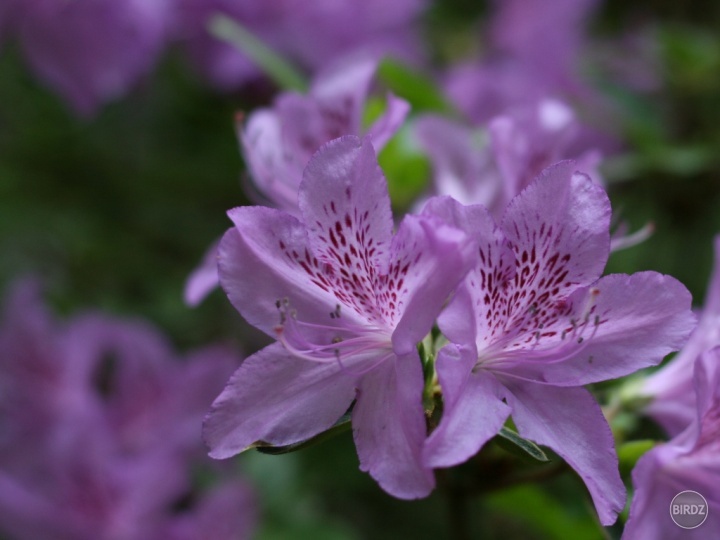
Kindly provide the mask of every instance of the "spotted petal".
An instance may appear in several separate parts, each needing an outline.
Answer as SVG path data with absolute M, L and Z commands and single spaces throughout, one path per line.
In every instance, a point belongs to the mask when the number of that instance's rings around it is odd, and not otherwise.
M 349 56 L 319 74 L 317 78 L 313 83 L 310 93 L 317 102 L 322 104 L 326 113 L 338 119 L 346 119 L 347 129 L 341 134 L 359 134 L 362 110 L 372 78 L 377 68 L 377 60 L 371 56 Z
M 583 322 L 583 314 L 590 302 L 594 305 L 592 314 L 579 335 L 570 323 L 564 329 L 548 327 L 542 331 L 549 332 L 566 331 L 564 341 L 569 342 L 564 348 L 548 349 L 542 361 L 527 354 L 527 361 L 512 367 L 516 375 L 561 386 L 576 386 L 623 376 L 648 366 L 657 365 L 666 355 L 682 346 L 695 326 L 695 319 L 690 310 L 691 296 L 684 286 L 673 278 L 653 272 L 643 272 L 632 275 L 612 275 L 604 277 L 591 287 L 578 290 L 567 301 L 574 309 L 565 321 L 576 320 L 579 327 Z M 558 333 L 551 337 L 541 339 L 541 344 L 551 340 L 558 344 Z
M 287 299 L 290 305 L 305 320 L 327 323 L 337 303 L 336 297 L 330 290 L 322 263 L 309 251 L 306 231 L 302 224 L 291 216 L 273 209 L 258 207 L 241 207 L 228 212 L 236 227 L 229 230 L 222 239 L 219 249 L 219 273 L 221 283 L 233 305 L 250 323 L 273 336 L 280 319 L 276 302 Z M 353 313 L 348 310 L 347 317 L 353 317 Z
M 426 216 L 406 216 L 393 239 L 391 248 L 393 262 L 387 276 L 375 286 L 380 292 L 379 299 L 391 320 L 398 320 L 396 330 L 393 336 L 393 344 L 395 351 L 402 354 L 414 349 L 415 345 L 428 333 L 448 297 L 461 281 L 475 260 L 475 245 L 466 234 L 439 219 Z
M 387 273 L 393 224 L 386 182 L 378 166 L 372 146 L 367 138 L 363 141 L 353 136 L 346 136 L 326 144 L 306 168 L 300 194 L 300 208 L 308 229 L 308 239 L 313 251 L 321 262 L 332 267 L 336 292 L 346 305 L 358 311 L 376 316 L 374 284 L 379 275 Z
M 507 284 L 515 275 L 515 256 L 487 210 L 480 205 L 464 206 L 448 197 L 430 200 L 423 212 L 438 216 L 445 221 L 465 232 L 477 242 L 478 250 L 474 268 L 470 271 L 451 302 L 438 319 L 439 327 L 450 341 L 467 346 L 477 341 L 481 349 L 485 343 L 494 341 L 504 329 L 505 321 L 503 310 L 500 304 L 504 297 Z
M 596 185 L 586 175 L 574 174 L 576 164 L 568 161 L 549 167 L 527 188 L 509 204 L 502 222 L 502 228 L 518 262 L 518 268 L 509 292 L 508 319 L 522 317 L 531 305 L 536 304 L 540 318 L 548 303 L 565 296 L 577 287 L 591 284 L 601 275 L 609 255 L 609 223 L 611 211 L 607 196 L 602 188 Z

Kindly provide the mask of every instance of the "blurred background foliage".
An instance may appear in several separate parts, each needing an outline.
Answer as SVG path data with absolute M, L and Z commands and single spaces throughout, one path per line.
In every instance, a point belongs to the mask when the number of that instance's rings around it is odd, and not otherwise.
M 235 134 L 234 114 L 268 103 L 267 88 L 259 84 L 232 95 L 214 93 L 192 74 L 174 53 L 166 54 L 157 71 L 125 99 L 105 107 L 91 120 L 78 120 L 57 97 L 40 86 L 26 70 L 18 52 L 11 43 L 0 50 L 0 281 L 4 290 L 13 278 L 31 273 L 42 277 L 54 307 L 66 314 L 87 306 L 152 320 L 183 349 L 215 340 L 233 341 L 248 354 L 267 341 L 243 322 L 221 293 L 216 291 L 199 308 L 187 309 L 182 300 L 183 283 L 206 249 L 229 225 L 225 210 L 247 202 L 242 189 L 243 167 Z M 720 231 L 720 4 L 711 0 L 685 3 L 666 0 L 627 2 L 612 0 L 603 4 L 593 22 L 592 35 L 598 37 L 650 31 L 653 58 L 660 70 L 660 85 L 640 93 L 595 82 L 622 110 L 622 125 L 615 127 L 628 144 L 605 163 L 612 203 L 635 230 L 651 220 L 657 231 L 646 243 L 613 255 L 607 272 L 662 271 L 683 280 L 700 304 L 710 270 L 712 237 Z M 478 496 L 463 490 L 464 481 L 483 469 L 478 465 L 498 451 L 492 445 L 471 462 L 440 475 L 441 488 L 425 501 L 407 502 L 390 498 L 359 468 L 349 432 L 340 437 L 299 453 L 274 457 L 253 453 L 234 458 L 256 482 L 265 514 L 258 538 L 358 539 L 437 538 L 466 534 L 475 538 L 565 538 L 590 539 L 616 535 L 597 526 L 588 502 L 575 494 L 585 490 L 578 478 L 562 469 L 535 484 L 511 487 Z M 453 0 L 434 3 L 425 16 L 426 35 L 435 52 L 435 60 L 446 62 L 479 47 L 476 34 L 489 10 L 484 2 Z M 423 186 L 431 172 L 422 157 L 404 154 L 401 141 L 394 141 L 382 157 L 398 207 L 408 207 L 410 194 Z M 439 102 L 416 78 L 389 68 L 380 76 L 388 86 L 431 109 Z M 453 521 L 468 521 L 468 530 L 454 529 Z

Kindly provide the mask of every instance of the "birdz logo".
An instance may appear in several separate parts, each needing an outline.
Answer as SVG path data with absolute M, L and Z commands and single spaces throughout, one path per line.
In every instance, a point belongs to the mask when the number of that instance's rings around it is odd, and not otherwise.
M 688 490 L 679 493 L 674 497 L 670 505 L 670 515 L 675 524 L 684 529 L 693 529 L 699 527 L 706 520 L 708 512 L 708 505 L 706 500 L 702 495 L 694 491 Z

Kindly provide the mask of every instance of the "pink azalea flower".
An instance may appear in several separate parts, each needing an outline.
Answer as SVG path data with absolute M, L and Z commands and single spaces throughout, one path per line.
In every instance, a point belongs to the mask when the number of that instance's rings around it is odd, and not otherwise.
M 212 37 L 207 30 L 210 18 L 215 13 L 222 14 L 244 26 L 273 50 L 312 72 L 316 72 L 344 55 L 359 51 L 379 55 L 388 53 L 411 59 L 419 56 L 421 48 L 413 23 L 425 6 L 425 0 L 399 0 L 391 4 L 381 0 L 367 0 L 363 2 L 344 0 L 305 2 L 298 0 L 247 0 L 240 2 L 229 0 L 180 0 L 177 34 L 197 68 L 216 86 L 225 90 L 232 90 L 260 76 L 260 71 L 252 61 L 235 48 Z
M 480 204 L 487 207 L 496 218 L 501 217 L 509 201 L 517 195 L 545 168 L 564 158 L 577 158 L 579 169 L 587 173 L 599 184 L 602 180 L 596 168 L 600 160 L 600 152 L 593 150 L 576 150 L 579 125 L 572 110 L 562 102 L 552 99 L 544 99 L 534 103 L 512 109 L 490 121 L 486 130 L 470 127 L 443 117 L 427 116 L 420 119 L 414 125 L 419 141 L 432 158 L 437 195 L 450 195 L 463 204 Z
M 298 193 L 303 171 L 312 156 L 322 144 L 344 135 L 360 135 L 362 131 L 362 116 L 370 84 L 377 67 L 377 60 L 367 56 L 352 56 L 319 74 L 307 95 L 288 92 L 281 94 L 271 108 L 254 111 L 245 124 L 239 123 L 238 134 L 252 184 L 249 191 L 260 202 L 298 215 Z M 368 128 L 367 133 L 378 153 L 401 125 L 409 109 L 407 102 L 389 94 L 385 113 Z M 189 278 L 185 290 L 185 301 L 191 305 L 196 305 L 217 286 L 217 250 L 214 244 L 206 254 L 200 266 Z
M 667 443 L 657 446 L 640 458 L 632 474 L 635 491 L 623 537 L 629 540 L 686 540 L 702 540 L 720 537 L 720 443 L 720 346 L 700 354 L 694 365 L 693 391 L 695 398 L 695 415 L 683 431 Z M 673 523 L 670 512 L 671 502 L 678 493 L 688 490 L 695 491 L 703 496 L 708 504 L 707 517 L 704 523 L 693 529 L 683 529 Z
M 306 95 L 290 92 L 281 93 L 271 108 L 254 111 L 244 125 L 238 124 L 238 134 L 251 179 L 261 198 L 270 205 L 292 213 L 298 213 L 298 192 L 304 168 L 321 145 L 344 135 L 362 135 L 362 117 L 371 81 L 377 67 L 377 60 L 369 56 L 353 56 L 345 59 L 320 73 Z M 366 132 L 378 153 L 402 124 L 409 109 L 408 102 L 389 94 L 386 111 Z
M 242 207 L 228 212 L 235 225 L 221 240 L 219 266 L 221 283 L 233 305 L 252 324 L 279 340 L 245 360 L 214 404 L 205 424 L 204 435 L 214 458 L 226 458 L 257 444 L 286 445 L 305 440 L 331 427 L 352 406 L 353 432 L 362 470 L 369 472 L 387 492 L 402 499 L 426 496 L 435 484 L 431 470 L 422 464 L 420 454 L 426 431 L 422 397 L 424 382 L 417 344 L 428 332 L 447 297 L 466 272 L 475 249 L 463 234 L 432 217 L 407 216 L 395 233 L 385 180 L 378 166 L 370 140 L 349 136 L 326 143 L 308 164 L 299 192 L 300 219 L 272 208 Z
M 589 176 L 596 183 L 601 185 L 605 183 L 598 170 L 601 156 L 598 150 L 587 147 L 582 138 L 582 130 L 572 110 L 565 104 L 555 99 L 542 99 L 536 103 L 514 108 L 492 119 L 487 125 L 487 129 L 473 128 L 439 116 L 425 116 L 415 123 L 416 135 L 431 157 L 434 169 L 435 192 L 439 195 L 447 195 L 464 204 L 479 204 L 488 208 L 495 219 L 499 219 L 512 199 L 522 192 L 543 169 L 563 159 L 574 158 L 578 169 Z M 648 238 L 654 231 L 651 223 L 629 235 L 622 223 L 613 233 L 611 249 L 616 250 L 634 246 Z
M 700 355 L 720 345 L 720 235 L 715 240 L 715 266 L 702 313 L 701 313 L 698 326 L 683 349 L 667 364 L 646 379 L 640 391 L 642 395 L 653 397 L 645 412 L 655 420 L 673 437 L 685 430 L 695 417 L 697 408 L 694 388 L 693 367 Z
M 181 532 L 213 519 L 245 530 L 254 523 L 252 494 L 238 479 L 197 494 L 198 504 L 181 513 L 174 506 L 194 489 L 190 482 L 190 466 L 203 466 L 200 426 L 205 409 L 237 363 L 236 356 L 219 346 L 196 351 L 181 362 L 156 330 L 143 323 L 120 321 L 95 313 L 82 314 L 63 325 L 53 320 L 41 304 L 35 285 L 26 281 L 15 288 L 7 303 L 0 333 L 0 450 L 0 531 L 18 539 L 141 540 L 172 538 L 171 531 Z M 205 507 L 213 500 L 224 501 L 217 511 Z M 238 538 L 234 533 L 212 538 Z
M 511 414 L 521 436 L 552 448 L 581 476 L 590 491 L 603 524 L 612 523 L 624 504 L 625 490 L 619 476 L 612 435 L 598 404 L 583 385 L 622 376 L 660 361 L 667 353 L 680 347 L 694 326 L 688 291 L 675 279 L 652 272 L 600 277 L 608 257 L 610 205 L 604 190 L 584 175 L 576 173 L 574 162 L 563 162 L 549 168 L 509 204 L 499 226 L 482 206 L 463 206 L 449 198 L 431 201 L 424 210 L 463 230 L 479 242 L 479 258 L 438 320 L 440 328 L 451 343 L 438 354 L 437 370 L 443 394 L 444 410 L 441 422 L 428 439 L 423 452 L 425 465 L 445 468 L 466 461 L 497 433 Z
M 583 26 L 596 4 L 597 0 L 561 0 L 549 3 L 538 0 L 503 0 L 495 2 L 495 10 L 491 18 L 487 48 L 490 52 L 486 58 L 456 67 L 450 74 L 446 87 L 448 94 L 464 113 L 475 121 L 486 121 L 511 107 L 522 106 L 549 97 L 586 97 L 590 91 L 577 77 L 577 59 L 583 43 Z
M 16 17 L 17 35 L 30 67 L 42 81 L 58 93 L 79 114 L 85 116 L 93 114 L 102 104 L 122 97 L 143 76 L 152 68 L 164 44 L 170 5 L 167 0 L 78 0 L 59 2 L 55 0 L 28 0 L 21 3 Z

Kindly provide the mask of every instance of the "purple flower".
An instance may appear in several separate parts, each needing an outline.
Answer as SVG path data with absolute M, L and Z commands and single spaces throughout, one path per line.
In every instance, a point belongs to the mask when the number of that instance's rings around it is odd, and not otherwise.
M 579 80 L 576 74 L 577 57 L 582 48 L 583 24 L 596 4 L 596 0 L 565 0 L 549 3 L 538 0 L 505 0 L 496 2 L 496 9 L 490 21 L 489 43 L 487 47 L 491 53 L 480 62 L 465 64 L 454 69 L 450 74 L 446 88 L 449 95 L 462 111 L 475 121 L 486 121 L 509 108 L 529 104 L 548 97 L 586 97 L 589 91 Z
M 635 491 L 623 537 L 629 540 L 678 539 L 707 539 L 720 537 L 720 434 L 720 347 L 701 353 L 694 365 L 693 392 L 695 396 L 695 415 L 683 431 L 669 442 L 653 448 L 639 460 L 632 474 Z M 687 490 L 695 491 L 704 496 L 708 504 L 706 521 L 694 530 L 683 529 L 671 522 L 670 505 L 676 494 Z
M 369 472 L 388 493 L 401 498 L 425 497 L 435 484 L 431 471 L 421 463 L 421 446 L 427 434 L 422 399 L 424 381 L 416 345 L 429 331 L 446 298 L 467 271 L 474 249 L 465 235 L 430 216 L 407 216 L 395 234 L 385 180 L 378 166 L 370 140 L 347 136 L 327 143 L 310 161 L 300 188 L 299 203 L 301 218 L 263 207 L 240 207 L 228 212 L 235 225 L 220 242 L 220 281 L 234 306 L 252 324 L 279 340 L 245 360 L 214 404 L 205 424 L 204 435 L 214 458 L 226 458 L 257 444 L 286 445 L 307 439 L 331 427 L 352 406 L 353 432 L 362 470 Z
M 448 195 L 464 204 L 479 204 L 487 207 L 495 219 L 502 217 L 509 202 L 524 190 L 543 169 L 563 159 L 574 158 L 578 169 L 589 176 L 595 182 L 602 185 L 604 181 L 597 169 L 600 162 L 600 151 L 589 149 L 582 137 L 582 130 L 572 110 L 562 102 L 552 99 L 543 99 L 536 103 L 512 109 L 490 121 L 486 130 L 471 128 L 440 116 L 426 116 L 416 121 L 415 130 L 421 144 L 429 152 L 434 168 L 435 191 L 439 195 Z M 625 225 L 621 223 L 613 233 L 611 247 L 612 251 L 633 246 L 652 235 L 653 227 L 651 223 L 631 234 L 627 234 Z
M 495 434 L 511 414 L 521 436 L 552 448 L 583 478 L 593 498 L 602 523 L 611 524 L 624 503 L 625 491 L 619 476 L 612 435 L 596 401 L 582 385 L 618 377 L 659 362 L 663 356 L 682 345 L 693 326 L 689 293 L 675 279 L 652 272 L 600 277 L 608 257 L 610 204 L 604 191 L 583 174 L 575 173 L 575 163 L 563 162 L 549 168 L 509 204 L 499 227 L 483 206 L 463 206 L 449 198 L 431 201 L 424 210 L 465 231 L 479 242 L 479 258 L 437 322 L 450 343 L 438 354 L 437 369 L 445 406 L 440 425 L 427 440 L 423 453 L 427 466 L 448 467 L 469 459 Z
M 260 72 L 250 59 L 233 47 L 214 38 L 206 31 L 212 14 L 220 13 L 240 23 L 275 51 L 314 73 L 344 55 L 361 50 L 375 54 L 391 53 L 410 59 L 418 56 L 421 47 L 412 24 L 427 3 L 423 0 L 400 0 L 390 4 L 381 0 L 369 0 L 362 2 L 339 0 L 331 2 L 304 2 L 300 0 L 248 0 L 241 2 L 229 0 L 180 0 L 177 35 L 184 44 L 194 64 L 216 86 L 225 90 L 232 90 L 259 76 Z
M 152 68 L 164 44 L 167 20 L 169 16 L 169 3 L 165 0 L 75 0 L 67 2 L 52 0 L 29 0 L 22 3 L 17 14 L 17 34 L 26 57 L 32 69 L 42 81 L 61 95 L 78 114 L 85 116 L 91 115 L 103 104 L 125 95 L 135 83 Z
M 720 345 L 720 236 L 716 236 L 714 245 L 715 249 L 715 267 L 698 325 L 688 342 L 673 360 L 645 380 L 640 391 L 642 395 L 654 397 L 644 411 L 660 424 L 670 436 L 674 436 L 685 430 L 695 417 L 697 410 L 693 376 L 693 366 L 701 354 Z
M 282 209 L 293 214 L 298 214 L 298 193 L 303 171 L 312 156 L 322 144 L 344 135 L 360 135 L 362 131 L 362 116 L 371 80 L 377 67 L 377 60 L 366 55 L 347 58 L 319 75 L 307 95 L 288 92 L 280 95 L 271 109 L 259 109 L 250 115 L 245 125 L 239 124 L 238 133 L 249 173 L 253 183 L 250 190 L 260 202 Z M 409 109 L 407 102 L 389 94 L 385 113 L 370 126 L 366 132 L 378 153 L 402 123 Z M 200 266 L 189 278 L 185 290 L 186 303 L 196 306 L 217 284 L 217 250 L 214 244 L 206 254 Z
M 318 75 L 307 95 L 290 92 L 282 93 L 276 100 L 272 109 L 261 109 L 252 113 L 245 125 L 239 125 L 239 136 L 251 178 L 261 197 L 271 205 L 294 214 L 298 214 L 298 191 L 304 169 L 312 156 L 324 143 L 345 135 L 360 135 L 362 131 L 362 117 L 370 84 L 377 67 L 377 60 L 368 56 L 354 56 L 346 58 Z M 366 132 L 378 153 L 401 125 L 409 109 L 406 101 L 389 94 L 386 112 Z
M 579 126 L 571 109 L 560 101 L 545 98 L 539 102 L 516 108 L 492 119 L 487 126 L 487 130 L 474 129 L 442 117 L 428 116 L 416 121 L 415 130 L 420 142 L 430 154 L 435 171 L 435 183 L 438 194 L 451 196 L 463 204 L 480 204 L 486 206 L 495 217 L 501 217 L 508 203 L 526 187 L 545 168 L 562 159 L 572 157 L 577 158 L 579 169 L 589 174 L 598 183 L 603 182 L 596 170 L 600 160 L 599 152 L 592 150 L 577 150 Z
M 239 479 L 196 494 L 190 480 L 190 466 L 210 468 L 210 463 L 203 463 L 200 429 L 203 412 L 237 363 L 235 356 L 222 347 L 199 349 L 181 362 L 156 330 L 140 322 L 119 321 L 96 313 L 81 314 L 62 325 L 53 320 L 39 301 L 37 285 L 27 282 L 17 285 L 7 303 L 0 333 L 0 488 L 0 531 L 16 538 L 150 540 L 156 538 L 174 538 L 169 531 L 182 532 L 213 519 L 245 529 L 254 522 L 252 496 Z M 174 508 L 176 503 L 192 492 L 199 502 L 184 513 Z M 225 501 L 218 510 L 205 508 L 212 500 Z M 230 534 L 213 538 L 237 538 Z

